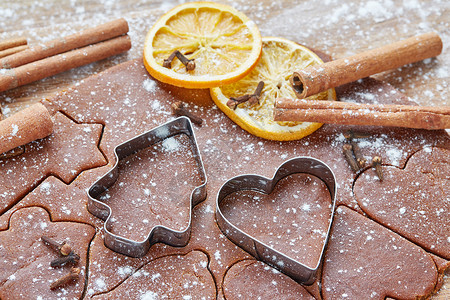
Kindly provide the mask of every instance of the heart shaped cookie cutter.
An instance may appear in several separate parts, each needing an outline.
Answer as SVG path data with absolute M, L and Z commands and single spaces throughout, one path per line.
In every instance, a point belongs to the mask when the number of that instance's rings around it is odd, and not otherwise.
M 308 157 L 297 157 L 284 162 L 276 171 L 272 179 L 252 174 L 241 175 L 228 180 L 220 189 L 216 199 L 216 219 L 219 227 L 224 234 L 233 242 L 256 258 L 270 265 L 299 282 L 308 285 L 313 283 L 324 254 L 329 237 L 335 210 L 337 189 L 335 176 L 332 170 L 323 162 L 314 158 Z M 332 202 L 331 214 L 327 233 L 317 264 L 314 268 L 309 267 L 299 261 L 295 260 L 246 233 L 231 223 L 223 214 L 221 210 L 221 202 L 229 195 L 236 192 L 244 190 L 251 190 L 267 194 L 270 194 L 280 180 L 288 176 L 297 173 L 304 173 L 316 176 L 323 181 L 329 190 Z
M 104 242 L 107 247 L 116 252 L 133 257 L 141 257 L 145 255 L 153 244 L 160 242 L 173 246 L 185 246 L 188 242 L 190 237 L 192 222 L 192 211 L 193 207 L 205 199 L 207 194 L 206 187 L 207 179 L 201 156 L 196 141 L 191 121 L 185 117 L 180 117 L 172 121 L 166 123 L 133 138 L 117 146 L 114 150 L 116 158 L 116 162 L 113 168 L 90 187 L 88 191 L 88 203 L 87 208 L 90 213 L 104 220 Z M 199 173 L 203 183 L 193 189 L 190 196 L 189 219 L 189 225 L 181 231 L 171 229 L 161 225 L 154 226 L 145 240 L 141 241 L 135 241 L 113 233 L 110 230 L 111 225 L 110 221 L 111 213 L 111 208 L 98 198 L 113 185 L 114 185 L 119 175 L 119 171 L 118 164 L 120 160 L 139 151 L 178 134 L 184 134 L 189 137 L 193 154 L 199 169 Z

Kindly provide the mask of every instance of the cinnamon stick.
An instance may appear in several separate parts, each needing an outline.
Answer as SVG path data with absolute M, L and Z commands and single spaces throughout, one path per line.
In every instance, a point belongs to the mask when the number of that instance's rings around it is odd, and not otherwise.
M 29 46 L 27 45 L 21 45 L 16 47 L 10 48 L 0 51 L 0 58 L 1 58 L 17 53 L 25 50 L 29 48 Z
M 303 99 L 311 95 L 316 94 L 331 88 L 335 87 L 388 70 L 397 68 L 406 64 L 413 63 L 428 58 L 435 57 L 441 53 L 443 45 L 439 36 L 435 32 L 429 33 L 409 38 L 401 41 L 345 58 L 332 61 L 319 65 L 311 66 L 293 73 L 293 75 L 290 80 L 297 97 Z
M 104 59 L 110 56 L 119 54 L 128 50 L 131 48 L 131 42 L 127 34 L 102 42 L 53 56 L 30 63 L 13 69 L 3 70 L 0 69 L 0 92 L 30 83 L 59 73 L 70 69 L 91 63 L 100 60 Z
M 2 68 L 6 69 L 13 68 L 48 57 L 93 44 L 126 34 L 128 31 L 128 24 L 125 19 L 121 18 L 77 33 L 61 38 L 50 41 L 43 44 L 34 46 L 27 50 L 5 58 L 0 59 L 0 69 Z
M 0 51 L 7 49 L 12 48 L 19 46 L 26 45 L 27 43 L 27 39 L 24 37 L 16 37 L 18 38 L 13 38 L 1 41 L 0 42 Z
M 40 103 L 37 103 L 15 114 L 10 117 L 0 121 L 0 153 L 3 153 L 17 147 L 38 139 L 43 138 L 51 134 L 53 130 L 53 122 L 49 112 L 44 105 Z
M 328 101 L 292 99 L 277 99 L 275 104 L 274 119 L 276 121 L 314 122 L 325 123 L 351 125 L 363 125 L 390 126 L 433 130 L 434 129 L 445 129 L 450 128 L 450 106 L 433 107 L 425 106 L 397 105 L 385 105 L 363 104 L 350 103 L 334 101 Z

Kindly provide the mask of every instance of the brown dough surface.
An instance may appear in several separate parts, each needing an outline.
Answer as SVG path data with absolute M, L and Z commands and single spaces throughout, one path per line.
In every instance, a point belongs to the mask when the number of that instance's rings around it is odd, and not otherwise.
M 311 268 L 316 268 L 327 234 L 331 213 L 331 198 L 327 187 L 319 178 L 305 174 L 294 174 L 280 180 L 273 191 L 269 195 L 254 191 L 238 191 L 226 197 L 221 203 L 222 213 L 233 225 L 274 249 L 279 251 L 293 259 L 301 262 Z
M 52 222 L 49 217 L 48 212 L 41 208 L 33 207 L 18 210 L 11 217 L 9 229 L 0 232 L 0 298 L 4 300 L 11 299 L 53 299 L 65 297 L 67 299 L 81 298 L 84 289 L 88 248 L 96 230 L 92 226 L 71 222 Z M 66 241 L 71 245 L 73 250 L 80 256 L 80 260 L 76 266 L 81 269 L 80 278 L 75 282 L 54 290 L 50 290 L 50 284 L 68 273 L 71 269 L 71 265 L 55 268 L 50 267 L 50 262 L 58 257 L 57 253 L 42 242 L 41 237 L 45 235 L 60 243 Z
M 356 180 L 354 189 L 355 195 L 360 206 L 369 216 L 398 233 L 429 251 L 445 258 L 450 259 L 450 158 L 450 150 L 438 148 L 426 148 L 411 156 L 404 170 L 394 167 L 383 167 L 384 180 L 380 182 L 370 169 Z
M 307 290 L 287 276 L 268 266 L 261 262 L 254 260 L 243 260 L 231 266 L 224 279 L 223 287 L 224 295 L 227 300 L 240 299 L 301 299 L 310 300 L 316 299 L 308 293 Z
M 344 206 L 340 206 L 337 210 L 332 230 L 332 234 L 328 246 L 322 272 L 322 291 L 324 299 L 384 299 L 388 296 L 397 299 L 412 299 L 430 294 L 434 289 L 437 278 L 436 266 L 431 256 L 422 249 L 384 227 Z
M 227 269 L 237 261 L 250 256 L 237 247 L 224 237 L 216 226 L 214 216 L 215 195 L 220 187 L 228 178 L 245 173 L 252 173 L 270 177 L 279 165 L 287 159 L 301 155 L 307 155 L 319 158 L 331 166 L 336 174 L 339 185 L 338 200 L 358 209 L 352 193 L 352 185 L 355 177 L 342 156 L 341 147 L 344 139 L 342 134 L 350 127 L 325 125 L 315 133 L 299 141 L 284 143 L 265 141 L 250 135 L 240 129 L 212 105 L 210 101 L 204 101 L 202 106 L 190 105 L 191 109 L 206 121 L 201 127 L 195 126 L 195 132 L 208 176 L 208 198 L 194 210 L 192 236 L 188 246 L 180 249 L 161 245 L 154 245 L 146 257 L 139 259 L 130 259 L 113 253 L 105 248 L 100 238 L 91 246 L 91 256 L 93 261 L 88 284 L 88 290 L 93 290 L 94 294 L 107 291 L 121 283 L 123 277 L 106 276 L 104 268 L 95 266 L 111 265 L 112 270 L 132 264 L 137 268 L 154 258 L 175 253 L 187 253 L 192 250 L 201 249 L 210 255 L 209 267 L 219 286 Z M 54 109 L 60 109 L 79 122 L 101 122 L 106 125 L 100 146 L 108 158 L 109 164 L 114 162 L 112 151 L 114 146 L 136 135 L 172 119 L 170 104 L 177 99 L 171 93 L 171 87 L 161 86 L 150 79 L 140 61 L 132 61 L 110 69 L 98 76 L 90 77 L 72 90 L 52 100 Z M 448 136 L 443 131 L 437 132 L 391 128 L 367 127 L 357 129 L 370 135 L 362 149 L 368 157 L 375 153 L 382 156 L 386 163 L 402 166 L 411 154 L 426 145 L 437 145 L 450 148 Z M 370 95 L 376 95 L 378 102 L 403 103 L 406 97 L 389 86 L 373 80 L 367 80 L 344 87 L 340 93 L 348 100 L 370 102 Z M 100 287 L 95 285 L 95 279 L 105 276 L 105 285 Z M 189 91 L 190 96 L 206 97 L 204 91 Z M 173 89 L 182 95 L 183 91 Z M 92 89 L 96 91 L 96 95 L 91 94 Z M 86 182 L 86 187 L 93 182 Z M 125 77 L 127 84 L 123 84 Z M 392 153 L 401 155 L 388 155 Z
M 39 206 L 51 212 L 53 221 L 72 221 L 86 223 L 100 228 L 103 224 L 102 220 L 90 214 L 87 210 L 87 196 L 85 187 L 79 185 L 80 181 L 89 180 L 94 181 L 99 176 L 104 174 L 110 167 L 109 165 L 84 172 L 74 181 L 69 186 L 56 177 L 51 176 L 46 179 L 36 188 L 22 199 L 12 208 L 0 216 L 0 230 L 4 230 L 8 228 L 9 219 L 12 213 L 24 207 Z
M 84 170 L 101 166 L 106 164 L 106 160 L 97 147 L 101 136 L 102 128 L 101 124 L 77 124 L 62 114 L 57 112 L 54 116 L 54 131 L 49 137 L 27 144 L 25 148 L 25 153 L 19 156 L 0 161 L 0 213 L 3 213 L 30 191 L 48 176 L 53 174 L 68 183 L 77 177 L 79 173 Z
M 208 255 L 208 268 L 215 280 L 204 284 L 210 289 L 217 290 L 218 295 L 223 295 L 222 287 L 223 277 L 236 262 L 253 258 L 229 241 L 216 226 L 214 214 L 215 199 L 220 186 L 228 179 L 237 175 L 250 173 L 271 177 L 280 164 L 286 160 L 298 156 L 311 156 L 321 159 L 331 167 L 336 175 L 339 187 L 337 201 L 361 212 L 353 193 L 352 186 L 357 175 L 352 173 L 342 154 L 341 148 L 345 139 L 343 135 L 350 127 L 325 125 L 313 134 L 301 140 L 285 143 L 262 140 L 243 131 L 214 106 L 205 90 L 184 90 L 157 83 L 149 77 L 140 60 L 135 60 L 114 67 L 100 74 L 88 78 L 53 99 L 47 105 L 52 112 L 61 111 L 75 121 L 76 126 L 93 126 L 84 123 L 104 125 L 99 147 L 107 160 L 107 165 L 82 172 L 75 180 L 63 181 L 50 177 L 33 189 L 40 181 L 25 187 L 23 193 L 31 192 L 26 197 L 15 195 L 6 213 L 0 217 L 0 225 L 3 229 L 8 215 L 18 207 L 42 204 L 57 220 L 71 220 L 94 225 L 99 232 L 91 242 L 89 250 L 89 266 L 85 298 L 121 289 L 121 285 L 128 281 L 134 283 L 126 286 L 131 290 L 136 285 L 148 285 L 152 283 L 151 278 L 132 276 L 152 261 L 173 255 L 186 255 L 198 249 Z M 186 247 L 176 248 L 160 244 L 153 245 L 148 254 L 142 258 L 130 258 L 113 252 L 104 246 L 101 231 L 102 221 L 90 216 L 85 209 L 87 200 L 86 189 L 115 164 L 114 147 L 131 138 L 174 118 L 169 105 L 179 99 L 199 101 L 197 105 L 190 103 L 189 108 L 204 119 L 204 124 L 194 128 L 208 178 L 208 198 L 193 209 L 193 224 L 190 242 Z M 424 148 L 437 147 L 450 149 L 450 140 L 445 131 L 434 131 L 373 127 L 360 127 L 354 129 L 369 134 L 369 138 L 358 141 L 365 156 L 381 155 L 385 164 L 402 167 L 412 154 Z M 405 103 L 406 97 L 388 85 L 372 79 L 367 79 L 347 85 L 338 90 L 344 101 L 390 103 Z M 263 272 L 254 285 L 255 290 L 266 291 L 271 272 Z M 294 293 L 301 287 L 289 281 L 280 281 L 278 288 Z M 12 183 L 27 172 L 18 168 L 22 165 L 18 160 Z M 134 215 L 137 220 L 148 218 L 147 211 Z M 43 156 L 35 152 L 31 157 L 37 161 Z M 47 183 L 51 183 L 52 193 L 46 194 Z M 178 155 L 174 163 L 187 162 Z M 53 150 L 54 158 L 60 158 L 60 151 Z M 382 255 L 390 258 L 392 249 Z M 419 273 L 412 281 L 425 276 Z M 378 266 L 373 266 L 373 271 L 377 271 Z M 314 293 L 316 298 L 320 297 L 319 293 Z M 165 218 L 175 218 L 172 214 Z M 402 238 L 392 233 L 397 239 Z
M 213 278 L 207 267 L 208 263 L 208 259 L 206 255 L 199 251 L 192 251 L 185 255 L 176 255 L 159 258 L 147 264 L 135 272 L 117 288 L 108 293 L 94 297 L 92 299 L 187 299 L 215 299 L 216 295 Z M 132 270 L 122 269 L 117 271 L 126 273 Z M 101 278 L 95 283 L 102 285 Z

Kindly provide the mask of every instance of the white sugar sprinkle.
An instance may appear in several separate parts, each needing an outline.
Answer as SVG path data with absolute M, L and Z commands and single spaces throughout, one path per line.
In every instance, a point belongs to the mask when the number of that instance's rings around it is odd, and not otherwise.
M 155 81 L 154 81 L 150 79 L 146 79 L 143 83 L 143 87 L 146 91 L 150 92 L 154 92 L 156 88 L 156 84 Z

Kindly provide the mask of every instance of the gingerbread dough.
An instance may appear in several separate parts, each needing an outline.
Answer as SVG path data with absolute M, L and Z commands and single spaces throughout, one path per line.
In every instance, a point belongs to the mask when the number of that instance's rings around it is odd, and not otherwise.
M 64 297 L 72 299 L 81 297 L 85 286 L 85 281 L 87 252 L 89 244 L 95 233 L 95 229 L 89 225 L 71 222 L 53 222 L 49 217 L 48 212 L 41 208 L 33 207 L 20 209 L 11 216 L 9 229 L 0 232 L 0 279 L 0 298 L 5 300 L 10 299 L 52 299 Z M 50 290 L 50 284 L 68 273 L 72 265 L 66 265 L 62 267 L 50 267 L 50 262 L 59 256 L 56 252 L 44 244 L 41 239 L 42 236 L 47 236 L 61 243 L 65 241 L 69 243 L 74 251 L 81 257 L 76 267 L 81 269 L 79 280 L 54 290 Z
M 189 137 L 183 134 L 179 134 L 125 158 L 119 162 L 119 176 L 114 185 L 110 187 L 108 191 L 101 195 L 100 199 L 111 207 L 111 232 L 138 241 L 145 240 L 154 226 L 160 225 L 165 226 L 173 230 L 184 231 L 189 225 L 191 207 L 190 196 L 195 187 L 202 184 L 201 172 L 194 157 Z M 142 218 L 135 218 L 143 212 Z
M 254 191 L 240 191 L 227 196 L 221 203 L 221 210 L 223 214 L 233 225 L 272 248 L 313 269 L 317 267 L 327 233 L 331 214 L 331 200 L 329 192 L 325 184 L 319 178 L 305 174 L 294 174 L 280 180 L 273 191 L 268 195 Z
M 74 179 L 84 170 L 101 166 L 107 163 L 97 146 L 101 137 L 102 127 L 100 124 L 78 124 L 74 122 L 61 113 L 54 114 L 54 131 L 49 137 L 30 143 L 25 146 L 25 153 L 19 156 L 0 161 L 0 213 L 3 213 L 11 207 L 49 175 L 55 175 L 67 183 L 71 182 Z
M 102 226 L 102 221 L 90 214 L 87 210 L 87 200 L 85 188 L 80 188 L 75 184 L 68 185 L 63 182 L 54 176 L 50 176 L 45 180 L 31 192 L 24 197 L 17 205 L 0 216 L 0 230 L 7 230 L 10 216 L 16 211 L 24 207 L 37 206 L 41 207 L 51 212 L 52 221 L 74 221 L 89 224 L 98 227 Z M 87 174 L 83 173 L 78 179 L 85 178 Z M 103 167 L 95 170 L 105 173 L 106 169 L 102 171 Z M 92 176 L 91 178 L 96 178 Z
M 92 299 L 196 299 L 215 299 L 216 295 L 213 278 L 207 268 L 208 263 L 208 259 L 206 255 L 199 251 L 193 251 L 185 255 L 177 255 L 162 257 L 150 262 L 138 270 L 126 269 L 119 269 L 118 272 L 131 272 L 134 274 L 126 280 L 117 288 L 106 294 L 94 297 Z M 100 278 L 97 282 L 100 286 L 102 282 Z
M 384 180 L 381 182 L 376 178 L 371 170 L 367 170 L 355 183 L 354 192 L 360 206 L 370 217 L 431 252 L 450 260 L 450 188 L 450 150 L 438 148 L 426 148 L 411 156 L 404 170 L 394 167 L 383 167 L 384 175 Z
M 253 173 L 268 177 L 271 177 L 278 166 L 287 159 L 302 155 L 320 158 L 333 169 L 337 177 L 339 188 L 337 197 L 338 201 L 356 209 L 361 210 L 353 196 L 352 186 L 356 175 L 352 173 L 342 154 L 341 148 L 345 139 L 343 135 L 350 128 L 367 133 L 371 137 L 359 142 L 366 156 L 370 156 L 375 153 L 382 156 L 387 164 L 403 166 L 410 155 L 426 146 L 437 146 L 450 149 L 450 140 L 444 131 L 434 131 L 371 127 L 358 127 L 325 125 L 315 133 L 299 141 L 284 143 L 266 141 L 250 135 L 239 128 L 213 106 L 210 100 L 204 99 L 201 105 L 190 104 L 189 108 L 205 120 L 202 126 L 195 126 L 195 132 L 208 176 L 208 198 L 194 209 L 191 239 L 188 245 L 182 248 L 175 248 L 159 244 L 153 246 L 145 257 L 138 259 L 132 259 L 114 253 L 104 247 L 100 235 L 95 238 L 91 248 L 92 265 L 88 281 L 88 289 L 93 291 L 93 295 L 106 292 L 117 286 L 129 275 L 117 276 L 106 271 L 103 266 L 107 265 L 113 270 L 131 265 L 137 268 L 156 258 L 174 254 L 185 254 L 196 249 L 204 251 L 210 256 L 209 266 L 219 290 L 227 269 L 238 261 L 251 257 L 223 236 L 215 223 L 214 213 L 215 197 L 220 187 L 227 179 L 240 174 Z M 108 70 L 98 75 L 88 78 L 78 85 L 52 100 L 53 109 L 63 111 L 78 122 L 101 123 L 105 125 L 100 147 L 107 157 L 110 164 L 115 162 L 113 151 L 115 146 L 145 131 L 174 118 L 171 112 L 170 104 L 184 95 L 194 95 L 198 98 L 207 97 L 203 91 L 189 91 L 185 93 L 179 89 L 173 88 L 156 83 L 147 74 L 140 61 L 131 61 Z M 400 103 L 405 100 L 404 96 L 387 85 L 371 79 L 345 86 L 340 91 L 347 101 L 358 100 L 361 96 L 368 103 L 373 92 L 377 95 L 377 101 L 383 103 Z M 87 188 L 93 181 L 87 179 L 78 181 L 79 185 Z M 104 285 L 99 286 L 94 283 L 99 278 L 103 278 Z M 146 218 L 143 214 L 137 218 Z
M 268 266 L 261 262 L 254 260 L 243 260 L 231 266 L 224 279 L 223 287 L 224 295 L 227 300 L 240 299 L 300 299 L 311 300 L 315 299 L 300 285 L 287 276 Z
M 340 206 L 337 210 L 325 259 L 322 272 L 322 292 L 324 300 L 329 299 L 384 299 L 390 297 L 397 299 L 411 299 L 424 297 L 433 292 L 437 278 L 437 270 L 432 257 L 421 248 L 369 219 L 344 206 Z
M 85 170 L 95 166 L 90 163 L 79 170 L 84 170 L 74 181 L 52 182 L 62 194 L 56 195 L 40 192 L 40 186 L 33 190 L 38 183 L 24 185 L 22 194 L 32 191 L 31 198 L 14 195 L 14 201 L 6 205 L 13 210 L 24 201 L 29 205 L 42 203 L 52 216 L 94 225 L 99 232 L 90 244 L 88 279 L 85 298 L 117 291 L 140 292 L 132 287 L 153 285 L 151 277 L 139 276 L 139 271 L 154 261 L 170 256 L 185 255 L 194 251 L 201 251 L 208 256 L 208 268 L 214 280 L 205 281 L 205 290 L 215 290 L 221 295 L 225 274 L 239 261 L 252 259 L 252 257 L 227 239 L 217 227 L 214 216 L 215 198 L 220 187 L 226 180 L 237 175 L 251 173 L 271 177 L 281 163 L 296 156 L 311 156 L 321 159 L 331 167 L 336 174 L 339 188 L 337 198 L 340 203 L 362 212 L 353 194 L 352 186 L 357 175 L 351 171 L 342 154 L 341 146 L 345 141 L 343 134 L 350 128 L 366 133 L 371 137 L 357 141 L 368 159 L 375 154 L 383 156 L 384 164 L 403 167 L 410 156 L 423 148 L 436 147 L 450 149 L 450 140 L 444 131 L 434 131 L 372 127 L 357 127 L 325 125 L 313 134 L 301 140 L 284 143 L 268 141 L 249 135 L 232 122 L 214 106 L 205 91 L 186 91 L 157 83 L 147 73 L 140 60 L 135 60 L 117 66 L 97 75 L 88 78 L 54 98 L 47 105 L 53 112 L 60 111 L 75 121 L 74 126 L 95 126 L 86 124 L 105 124 L 99 146 L 108 164 L 98 169 Z M 130 258 L 113 252 L 104 246 L 101 233 L 102 220 L 95 221 L 79 210 L 85 209 L 86 198 L 85 190 L 115 164 L 114 147 L 135 136 L 174 118 L 170 105 L 181 98 L 190 100 L 190 96 L 202 100 L 198 104 L 188 103 L 190 109 L 205 120 L 202 126 L 193 125 L 208 178 L 208 198 L 193 209 L 193 226 L 189 244 L 185 247 L 175 248 L 160 244 L 155 244 L 144 258 Z M 338 91 L 346 101 L 390 103 L 404 103 L 405 97 L 390 86 L 371 79 L 366 79 L 343 87 Z M 426 288 L 410 290 L 408 295 L 423 295 L 431 290 L 427 287 L 436 285 L 436 275 L 431 275 L 427 260 L 424 274 L 420 273 L 421 268 L 415 268 L 416 275 L 407 278 L 407 285 L 415 284 L 418 278 L 425 281 Z M 277 282 L 286 294 L 294 294 L 302 287 L 287 280 Z M 262 293 L 266 292 L 270 272 L 260 278 Z M 27 172 L 19 168 L 22 163 L 18 162 L 12 183 Z M 65 210 L 60 207 L 66 202 L 71 202 L 65 207 L 81 205 L 64 216 Z M 148 219 L 148 212 L 142 211 L 133 215 L 136 220 Z M 229 293 L 238 288 L 230 277 L 226 287 Z M 51 150 L 55 159 L 63 159 L 62 151 Z M 338 277 L 333 277 L 322 281 L 332 287 Z M 70 195 L 71 191 L 79 196 L 78 200 L 71 198 L 65 200 L 63 195 Z M 412 244 L 408 244 L 424 257 L 430 256 Z M 42 153 L 29 154 L 36 161 L 42 158 Z M 186 161 L 175 155 L 175 165 Z M 404 241 L 398 234 L 390 232 L 392 238 Z M 391 263 L 402 263 L 405 258 L 392 256 L 399 260 Z M 377 272 L 379 265 L 371 267 L 370 271 Z M 164 216 L 167 220 L 176 218 L 171 214 Z M 356 252 L 354 257 L 363 257 L 363 252 Z M 89 141 L 88 135 L 83 132 L 85 140 Z M 366 222 L 373 222 L 358 214 Z M 44 174 L 41 181 L 51 174 Z M 81 158 L 69 162 L 80 162 Z M 193 289 L 192 298 L 197 295 Z M 316 299 L 321 295 L 314 293 Z M 393 253 L 382 253 L 387 256 Z

